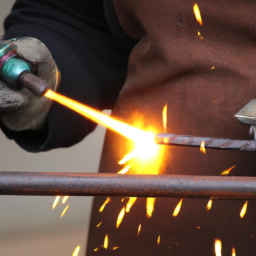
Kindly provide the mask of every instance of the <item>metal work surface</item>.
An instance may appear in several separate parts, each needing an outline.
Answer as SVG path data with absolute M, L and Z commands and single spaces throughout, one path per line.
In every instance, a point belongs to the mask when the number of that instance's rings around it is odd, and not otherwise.
M 170 145 L 187 146 L 196 147 L 200 147 L 200 146 L 203 140 L 205 143 L 205 148 L 221 149 L 226 150 L 230 150 L 251 151 L 255 151 L 256 149 L 256 141 L 252 140 L 233 140 L 225 138 L 220 138 L 202 137 L 186 135 L 180 135 L 168 133 L 161 133 L 156 135 L 155 141 L 157 144 Z
M 239 199 L 256 199 L 256 177 L 231 177 L 183 175 L 128 175 L 97 173 L 99 174 L 69 173 L 40 173 L 0 172 L 0 195 L 66 195 L 89 196 L 101 196 L 105 195 L 110 196 L 153 197 L 178 197 L 207 198 L 212 197 L 216 198 Z

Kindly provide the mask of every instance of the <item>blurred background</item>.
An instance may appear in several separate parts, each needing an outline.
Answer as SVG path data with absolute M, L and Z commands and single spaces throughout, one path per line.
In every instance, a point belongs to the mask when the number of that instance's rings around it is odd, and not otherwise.
M 35 197 L 13 196 L 0 196 L 0 255 L 13 256 L 28 256 L 32 255 L 43 256 L 71 256 L 76 246 L 81 245 L 79 256 L 84 255 L 86 246 L 92 200 L 90 197 L 70 197 L 64 205 L 60 200 L 55 210 L 51 210 L 55 197 Z M 19 148 L 13 141 L 8 141 L 0 130 L 0 170 L 3 171 L 51 172 L 97 172 L 102 148 L 105 131 L 103 127 L 98 127 L 96 130 L 80 143 L 73 147 L 68 149 L 63 149 L 53 150 L 49 152 L 36 154 L 28 153 Z M 0 0 L 0 35 L 4 34 L 3 25 L 3 21 L 10 11 L 15 0 Z M 65 215 L 61 218 L 61 213 L 68 204 L 69 207 Z

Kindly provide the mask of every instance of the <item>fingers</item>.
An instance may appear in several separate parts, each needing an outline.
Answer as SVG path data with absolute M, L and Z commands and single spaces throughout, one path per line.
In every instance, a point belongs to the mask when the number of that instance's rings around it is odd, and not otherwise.
M 9 88 L 4 82 L 0 80 L 0 111 L 9 111 L 16 110 L 22 108 L 28 104 L 28 99 L 25 95 L 18 91 L 15 91 Z

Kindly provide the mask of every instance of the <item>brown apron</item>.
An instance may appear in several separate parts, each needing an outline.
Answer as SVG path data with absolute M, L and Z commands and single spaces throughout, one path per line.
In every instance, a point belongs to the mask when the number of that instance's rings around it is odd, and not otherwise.
M 130 55 L 127 79 L 118 99 L 113 114 L 129 123 L 133 122 L 135 117 L 139 115 L 143 116 L 145 126 L 154 126 L 158 132 L 163 132 L 162 121 L 162 109 L 168 102 L 168 131 L 172 133 L 238 139 L 248 139 L 249 126 L 239 123 L 233 116 L 250 100 L 256 96 L 256 1 L 222 1 L 218 0 L 198 2 L 203 21 L 203 26 L 198 25 L 193 12 L 194 1 L 188 0 L 179 1 L 167 0 L 113 0 L 119 22 L 126 33 L 139 41 Z M 138 199 L 130 212 L 126 214 L 119 228 L 116 227 L 117 216 L 124 205 L 119 198 L 112 197 L 112 202 L 107 205 L 102 213 L 98 211 L 106 198 L 98 197 L 94 199 L 88 244 L 87 255 L 167 255 L 178 256 L 195 255 L 199 256 L 214 255 L 214 240 L 218 237 L 222 242 L 222 255 L 230 255 L 234 246 L 237 255 L 256 256 L 256 201 L 249 201 L 246 215 L 241 219 L 239 214 L 245 200 L 213 200 L 212 208 L 208 213 L 205 209 L 208 200 L 184 199 L 180 213 L 176 218 L 172 216 L 173 211 L 180 199 L 174 198 L 156 199 L 155 210 L 151 218 L 146 218 L 145 199 Z M 206 155 L 200 153 L 199 148 L 170 147 L 166 145 L 161 170 L 162 174 L 219 175 L 223 171 L 235 165 L 230 175 L 239 176 L 256 176 L 256 153 L 228 151 L 208 150 Z M 126 154 L 128 140 L 108 130 L 105 143 L 99 172 L 118 172 L 121 166 L 116 163 Z M 109 238 L 109 249 L 100 248 L 107 233 Z M 137 238 L 138 225 L 141 224 L 141 232 Z M 158 246 L 157 244 L 158 234 L 162 237 Z M 116 251 L 112 248 L 116 246 L 120 246 Z M 100 228 L 95 226 L 102 221 Z M 203 39 L 197 35 L 199 30 Z M 95 248 L 99 248 L 97 252 L 93 252 Z

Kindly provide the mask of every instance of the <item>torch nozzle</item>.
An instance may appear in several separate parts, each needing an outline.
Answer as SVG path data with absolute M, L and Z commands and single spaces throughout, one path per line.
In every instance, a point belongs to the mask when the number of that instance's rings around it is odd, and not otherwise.
M 49 88 L 47 83 L 45 82 L 41 79 L 34 75 L 30 72 L 29 71 L 25 71 L 19 74 L 17 81 L 18 83 L 21 87 L 23 86 L 29 90 L 37 96 L 41 97 L 42 96 L 44 95 Z

